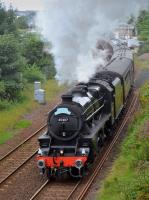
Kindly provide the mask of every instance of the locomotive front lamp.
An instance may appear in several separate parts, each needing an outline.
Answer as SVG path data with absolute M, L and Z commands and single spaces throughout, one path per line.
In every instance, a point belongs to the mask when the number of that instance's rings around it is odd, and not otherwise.
M 89 148 L 88 147 L 86 148 L 80 148 L 80 150 L 79 151 L 82 156 L 85 156 L 89 154 Z
M 86 155 L 86 151 L 83 147 L 82 151 L 82 155 Z
M 39 147 L 38 154 L 38 155 L 42 156 L 42 151 Z
M 64 150 L 62 148 L 60 151 L 60 155 L 63 155 L 64 154 Z
M 66 137 L 66 132 L 62 132 L 62 136 L 65 137 Z

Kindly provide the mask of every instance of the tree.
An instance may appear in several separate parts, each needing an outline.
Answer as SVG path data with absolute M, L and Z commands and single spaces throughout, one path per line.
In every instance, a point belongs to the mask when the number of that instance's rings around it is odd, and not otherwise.
M 16 35 L 17 31 L 17 30 L 15 22 L 16 17 L 15 13 L 11 7 L 10 7 L 8 11 L 6 11 L 2 3 L 0 3 L 0 35 L 12 33 L 15 33 Z
M 19 31 L 19 29 L 27 29 L 27 22 L 31 18 L 21 17 L 17 18 L 14 10 L 10 7 L 7 11 L 4 6 L 0 1 L 0 102 L 14 101 L 19 99 L 22 90 L 26 79 L 29 83 L 35 80 L 45 80 L 45 74 L 47 78 L 52 78 L 55 74 L 54 62 L 52 55 L 45 51 L 44 43 L 39 36 L 35 33 L 29 33 L 28 30 Z M 31 13 L 32 19 L 35 13 Z
M 0 3 L 0 35 L 4 34 L 6 27 L 6 19 L 7 15 L 5 10 L 1 2 Z
M 136 19 L 134 15 L 131 15 L 127 23 L 130 24 L 135 25 L 136 21 Z
M 22 78 L 21 73 L 23 64 L 23 60 L 19 54 L 19 50 L 17 41 L 13 35 L 2 35 L 4 36 L 0 36 L 0 99 L 6 99 L 9 101 L 13 101 L 18 98 L 23 87 L 22 82 Z
M 144 11 L 141 11 L 137 21 L 137 26 L 139 37 L 141 40 L 149 40 L 149 11 L 147 10 L 148 11 L 142 10 Z
M 26 57 L 27 63 L 31 65 L 36 64 L 38 65 L 38 61 L 42 58 L 42 53 L 44 45 L 42 41 L 38 38 L 38 36 L 32 33 L 28 33 L 28 35 L 27 33 L 23 39 L 22 50 L 23 57 L 24 55 L 25 59 Z
M 7 12 L 6 24 L 7 24 L 5 33 L 7 34 L 12 33 L 16 34 L 17 32 L 16 21 L 15 23 L 16 19 L 16 15 L 13 9 L 13 8 L 10 7 L 8 11 Z
M 53 54 L 49 54 L 45 52 L 44 52 L 41 59 L 40 58 L 39 65 L 42 71 L 46 76 L 47 79 L 51 79 L 51 78 L 55 77 L 56 73 L 55 65 L 53 56 L 51 55 Z
M 27 29 L 28 27 L 28 21 L 27 17 L 23 16 L 16 18 L 15 22 L 18 29 Z
M 25 34 L 24 38 L 22 40 L 23 44 L 22 45 L 22 54 L 26 59 L 29 66 L 34 65 L 34 64 L 39 67 L 41 71 L 45 74 L 47 79 L 52 78 L 56 75 L 54 64 L 54 60 L 52 55 L 46 51 L 45 52 L 45 47 L 44 43 L 37 34 L 31 33 L 27 33 L 29 34 Z

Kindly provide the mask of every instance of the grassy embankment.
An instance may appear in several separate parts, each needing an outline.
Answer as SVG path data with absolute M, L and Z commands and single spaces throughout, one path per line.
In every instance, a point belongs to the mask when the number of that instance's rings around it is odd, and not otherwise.
M 33 85 L 28 85 L 28 88 L 24 90 L 23 94 L 25 97 L 21 103 L 15 103 L 8 108 L 7 110 L 1 111 L 0 112 L 0 144 L 4 143 L 9 139 L 15 135 L 19 130 L 30 126 L 31 125 L 31 121 L 24 119 L 23 118 L 24 115 L 31 112 L 33 110 L 39 106 L 39 104 L 38 103 L 34 101 L 33 92 Z M 65 88 L 58 86 L 58 85 L 55 80 L 49 80 L 44 86 L 44 87 L 46 91 L 46 98 L 47 102 L 54 100 L 60 91 L 61 91 Z
M 134 63 L 136 68 L 140 70 L 142 70 L 149 69 L 149 60 L 145 60 L 140 58 L 141 57 L 135 56 Z
M 131 124 L 128 131 L 128 136 L 123 143 L 121 147 L 121 151 L 119 156 L 114 163 L 114 164 L 110 173 L 103 184 L 102 188 L 100 192 L 97 197 L 97 199 L 104 200 L 149 200 L 149 82 L 146 82 L 144 86 L 140 90 L 140 96 L 141 108 L 139 112 L 135 114 L 135 118 Z M 139 66 L 141 63 L 141 69 L 147 68 L 146 62 L 142 62 L 137 58 L 136 62 Z M 149 69 L 149 64 L 148 67 Z

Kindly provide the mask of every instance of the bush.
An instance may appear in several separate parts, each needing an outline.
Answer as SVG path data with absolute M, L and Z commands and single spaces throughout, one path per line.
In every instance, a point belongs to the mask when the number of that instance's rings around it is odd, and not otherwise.
M 135 118 L 132 123 L 128 130 L 129 134 L 123 143 L 120 155 L 115 162 L 110 174 L 107 178 L 104 184 L 103 184 L 101 192 L 97 198 L 97 199 L 106 200 L 145 200 L 149 199 L 149 143 L 149 139 L 148 135 L 149 131 L 148 127 L 149 121 L 149 87 L 147 82 L 140 90 L 140 99 L 142 106 L 137 114 L 135 114 Z
M 24 61 L 19 53 L 19 45 L 17 40 L 13 34 L 6 35 L 6 34 L 2 36 L 0 36 L 0 97 L 1 101 L 3 99 L 8 101 L 12 101 L 17 100 L 20 95 L 21 92 L 23 87 L 22 82 L 22 78 L 21 74 L 23 62 Z
M 23 16 L 16 18 L 15 22 L 17 27 L 17 28 L 22 29 L 27 29 L 28 27 L 28 21 L 26 16 Z
M 141 11 L 139 16 L 137 22 L 138 35 L 140 40 L 145 40 L 143 41 L 148 40 L 149 40 L 149 10 L 144 10 L 142 11 Z
M 6 101 L 8 100 L 2 100 L 4 101 L 0 100 L 0 111 L 7 109 L 8 109 L 9 105 L 10 107 L 10 102 Z
M 144 107 L 149 104 L 149 82 L 147 81 L 143 88 L 143 89 L 140 90 L 140 102 L 142 106 L 143 107 Z
M 51 79 L 55 77 L 56 73 L 55 65 L 53 56 L 49 54 L 45 53 L 44 53 L 42 58 L 40 59 L 38 64 L 40 67 L 40 68 L 45 75 L 46 77 L 46 79 Z
M 0 97 L 1 95 L 2 97 L 5 92 L 5 82 L 4 81 L 0 81 Z
M 35 81 L 39 81 L 43 82 L 45 79 L 44 75 L 42 73 L 38 67 L 34 64 L 35 65 L 30 66 L 32 65 L 28 65 L 24 72 L 24 78 L 28 80 L 27 81 L 31 83 Z
M 37 66 L 39 61 L 42 57 L 43 52 L 44 44 L 41 40 L 37 34 L 32 33 L 28 33 L 24 35 L 22 42 L 22 54 L 26 59 L 28 64 L 30 65 L 37 64 Z
M 147 41 L 142 45 L 141 46 L 138 53 L 139 53 L 139 55 L 146 53 L 149 53 L 149 41 Z

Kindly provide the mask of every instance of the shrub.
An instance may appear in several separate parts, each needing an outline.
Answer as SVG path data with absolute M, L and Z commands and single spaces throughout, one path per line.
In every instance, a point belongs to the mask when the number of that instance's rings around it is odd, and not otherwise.
M 6 100 L 2 100 L 4 101 L 0 100 L 0 111 L 3 110 L 8 109 L 10 105 L 10 104 L 11 103 Z
M 138 54 L 140 55 L 145 53 L 149 53 L 149 41 L 146 41 L 146 42 L 142 44 L 139 50 Z
M 2 99 L 6 100 L 11 101 L 17 100 L 20 95 L 20 91 L 21 92 L 23 87 L 22 82 L 21 72 L 22 70 L 22 59 L 20 59 L 19 49 L 19 45 L 14 35 L 10 34 L 11 35 L 6 35 L 0 36 L 0 97 L 1 101 Z
M 121 149 L 120 157 L 116 160 L 109 176 L 106 180 L 102 187 L 101 193 L 97 199 L 108 200 L 145 200 L 149 199 L 149 172 L 148 174 L 149 168 L 149 139 L 148 135 L 149 131 L 148 129 L 149 119 L 149 86 L 148 81 L 140 90 L 140 98 L 142 107 L 140 107 L 140 111 L 135 114 L 135 118 L 132 123 L 128 130 L 129 134 L 123 143 Z
M 148 82 L 144 85 L 143 89 L 140 90 L 140 100 L 142 107 L 144 107 L 149 104 L 149 82 Z
M 45 78 L 40 69 L 34 64 L 35 65 L 30 66 L 32 65 L 28 65 L 25 70 L 24 73 L 24 78 L 28 80 L 27 81 L 31 83 L 35 81 L 39 81 L 43 82 L 45 79 Z

